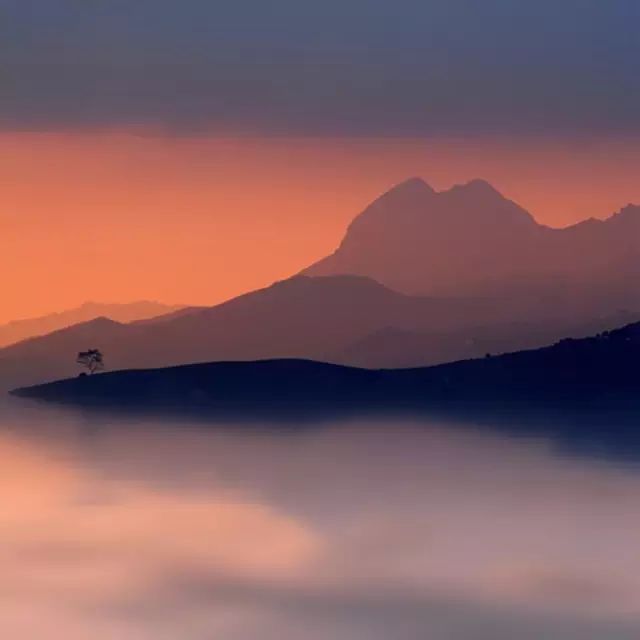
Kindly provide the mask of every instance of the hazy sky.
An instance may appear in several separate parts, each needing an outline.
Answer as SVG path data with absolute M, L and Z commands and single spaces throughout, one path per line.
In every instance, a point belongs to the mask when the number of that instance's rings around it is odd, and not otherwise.
M 640 10 L 637 0 L 483 0 L 327 0 L 323 2 L 237 0 L 225 3 L 202 0 L 0 0 L 0 270 L 4 276 L 0 321 L 76 305 L 89 298 L 111 301 L 156 298 L 169 302 L 213 303 L 291 274 L 334 248 L 348 223 L 369 201 L 398 181 L 418 174 L 439 189 L 479 176 L 489 180 L 547 224 L 564 225 L 591 216 L 605 217 L 640 196 L 640 84 L 637 80 L 640 42 L 636 32 Z
M 108 125 L 157 124 L 182 133 L 206 129 L 217 132 L 378 136 L 452 133 L 637 133 L 640 128 L 640 84 L 637 80 L 640 43 L 637 32 L 640 9 L 637 0 L 380 0 L 236 0 L 227 3 L 204 0 L 5 0 L 1 1 L 3 96 L 0 113 L 6 129 Z

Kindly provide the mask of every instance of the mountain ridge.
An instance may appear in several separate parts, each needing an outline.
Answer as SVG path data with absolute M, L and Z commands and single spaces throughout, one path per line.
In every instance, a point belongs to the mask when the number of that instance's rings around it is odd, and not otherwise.
M 488 182 L 478 179 L 438 192 L 419 179 L 414 178 L 389 190 L 367 207 L 353 220 L 335 251 L 302 270 L 303 274 L 314 276 L 349 274 L 366 275 L 396 290 L 412 295 L 491 295 L 507 291 L 514 295 L 525 289 L 524 295 L 538 295 L 537 291 L 547 291 L 551 283 L 585 289 L 592 279 L 596 279 L 595 295 L 617 306 L 629 299 L 640 303 L 640 295 L 625 281 L 640 274 L 636 266 L 640 261 L 640 207 L 630 204 L 603 220 L 590 219 L 562 228 L 554 228 L 538 223 L 532 215 L 516 203 L 506 198 Z M 617 300 L 612 300 L 607 291 L 608 283 L 625 288 Z M 601 274 L 606 282 L 597 282 Z
M 620 321 L 620 313 L 584 322 L 570 304 L 563 308 L 561 299 L 549 309 L 498 305 L 491 299 L 476 299 L 408 296 L 361 276 L 336 276 L 322 277 L 296 276 L 212 307 L 179 314 L 162 321 L 122 323 L 100 318 L 0 349 L 0 389 L 27 385 L 77 374 L 75 355 L 79 351 L 97 347 L 103 352 L 107 369 L 154 367 L 219 360 L 251 360 L 271 358 L 303 358 L 344 364 L 370 366 L 404 366 L 434 364 L 457 359 L 544 345 L 567 335 L 582 336 L 588 331 L 614 328 Z
M 177 305 L 168 305 L 154 301 L 143 300 L 129 303 L 102 303 L 91 301 L 85 302 L 77 307 L 36 317 L 17 319 L 4 324 L 0 326 L 0 348 L 5 347 L 23 340 L 33 337 L 47 334 L 62 328 L 84 322 L 88 320 L 102 316 L 125 322 L 130 322 L 157 317 L 178 311 L 184 307 Z
M 0 388 L 22 386 L 75 374 L 75 353 L 91 348 L 102 349 L 108 368 L 155 367 L 218 360 L 252 360 L 270 358 L 302 358 L 369 367 L 398 367 L 431 365 L 453 360 L 543 346 L 566 336 L 581 337 L 640 318 L 639 286 L 640 235 L 626 231 L 640 221 L 639 208 L 625 206 L 612 222 L 588 222 L 558 231 L 537 224 L 529 213 L 504 197 L 488 183 L 479 180 L 452 188 L 443 196 L 420 179 L 411 178 L 381 197 L 353 221 L 357 241 L 349 245 L 373 258 L 383 272 L 371 274 L 365 267 L 345 274 L 314 275 L 308 271 L 210 307 L 182 309 L 156 319 L 121 325 L 102 322 L 86 324 L 0 350 Z M 454 287 L 433 286 L 429 292 L 409 293 L 383 277 L 389 256 L 406 266 L 416 290 L 427 276 Z M 465 236 L 461 241 L 459 220 L 474 217 L 475 227 L 464 227 Z M 496 244 L 478 242 L 487 228 Z M 424 214 L 423 203 L 446 203 Z M 485 223 L 510 219 L 509 225 Z M 371 242 L 382 255 L 370 254 Z M 534 269 L 527 269 L 528 258 L 534 259 Z M 420 226 L 427 218 L 429 234 Z

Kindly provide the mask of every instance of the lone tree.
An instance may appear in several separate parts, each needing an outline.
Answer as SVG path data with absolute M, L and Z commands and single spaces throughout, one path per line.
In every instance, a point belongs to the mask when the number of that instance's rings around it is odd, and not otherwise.
M 77 358 L 76 362 L 82 366 L 88 369 L 89 373 L 92 374 L 104 368 L 104 363 L 103 354 L 97 349 L 91 349 L 84 352 L 79 352 Z

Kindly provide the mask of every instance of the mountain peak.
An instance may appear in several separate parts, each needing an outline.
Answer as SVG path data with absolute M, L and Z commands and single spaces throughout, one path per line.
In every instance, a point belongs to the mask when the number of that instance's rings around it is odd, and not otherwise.
M 640 206 L 630 203 L 624 207 L 619 211 L 612 216 L 609 220 L 614 220 L 618 221 L 627 220 L 640 220 Z
M 413 176 L 399 183 L 390 190 L 395 191 L 400 190 L 405 191 L 409 190 L 416 191 L 426 191 L 434 194 L 434 189 L 423 179 L 421 177 Z
M 422 207 L 434 197 L 438 195 L 434 189 L 422 179 L 418 177 L 412 177 L 397 184 L 386 191 L 370 204 L 363 213 L 373 210 L 384 209 L 404 209 L 409 208 Z
M 518 246 L 530 246 L 534 234 L 538 234 L 539 226 L 528 212 L 498 192 L 494 187 L 484 180 L 475 180 L 438 193 L 420 178 L 411 178 L 395 187 L 379 198 L 354 219 L 340 245 L 333 254 L 309 267 L 304 273 L 313 276 L 351 274 L 368 276 L 390 288 L 406 293 L 432 293 L 447 290 L 458 290 L 464 286 L 472 287 L 476 281 L 483 279 L 492 282 L 503 276 L 495 268 L 496 256 L 503 256 L 505 266 L 515 262 Z M 500 267 L 508 271 L 510 266 Z
M 492 184 L 485 180 L 477 178 L 469 181 L 463 184 L 454 185 L 450 190 L 449 193 L 468 194 L 475 197 L 488 196 L 504 199 L 504 197 Z
M 506 197 L 487 181 L 482 179 L 475 179 L 466 183 L 453 186 L 450 190 L 441 193 L 442 198 L 448 201 L 452 212 L 462 214 L 467 221 L 471 219 L 470 214 L 478 221 L 493 227 L 496 231 L 508 229 L 531 229 L 539 227 L 532 215 L 517 204 Z

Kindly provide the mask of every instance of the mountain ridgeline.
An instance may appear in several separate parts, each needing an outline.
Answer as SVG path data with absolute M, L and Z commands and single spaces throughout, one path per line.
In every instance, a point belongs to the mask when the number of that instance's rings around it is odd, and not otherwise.
M 100 317 L 107 317 L 115 321 L 125 323 L 144 320 L 178 312 L 182 308 L 178 306 L 171 306 L 151 301 L 139 301 L 130 303 L 114 304 L 87 302 L 78 307 L 64 311 L 33 318 L 13 321 L 0 326 L 0 347 L 4 347 L 35 336 L 41 336 L 66 327 Z
M 305 270 L 302 274 L 212 307 L 183 309 L 156 318 L 126 324 L 101 317 L 0 349 L 0 390 L 77 375 L 76 352 L 98 347 L 105 355 L 107 369 L 151 368 L 225 360 L 308 359 L 343 365 L 374 368 L 419 367 L 545 346 L 567 337 L 581 338 L 640 321 L 640 208 L 630 206 L 603 222 L 591 220 L 562 230 L 540 226 L 531 215 L 481 180 L 438 193 L 420 179 L 412 179 L 385 193 L 353 221 L 338 251 Z
M 352 274 L 370 277 L 387 286 L 410 295 L 489 296 L 494 298 L 535 300 L 541 304 L 571 304 L 596 313 L 619 308 L 637 308 L 640 300 L 640 207 L 630 205 L 604 221 L 592 219 L 563 229 L 555 229 L 538 224 L 528 212 L 504 197 L 485 181 L 477 180 L 438 193 L 420 179 L 414 178 L 399 185 L 378 199 L 354 219 L 338 249 L 302 272 L 311 276 Z
M 391 290 L 370 279 L 356 276 L 312 277 L 297 276 L 210 308 L 187 310 L 165 319 L 124 324 L 100 318 L 10 346 L 0 351 L 0 388 L 6 389 L 78 374 L 75 353 L 96 346 L 104 353 L 107 369 L 162 367 L 178 364 L 230 360 L 249 360 L 283 358 L 301 358 L 343 364 L 373 367 L 394 367 L 426 365 L 544 345 L 566 335 L 585 335 L 621 324 L 628 314 L 586 321 L 551 310 L 519 320 L 509 305 L 497 306 L 493 300 L 422 297 L 407 296 Z

